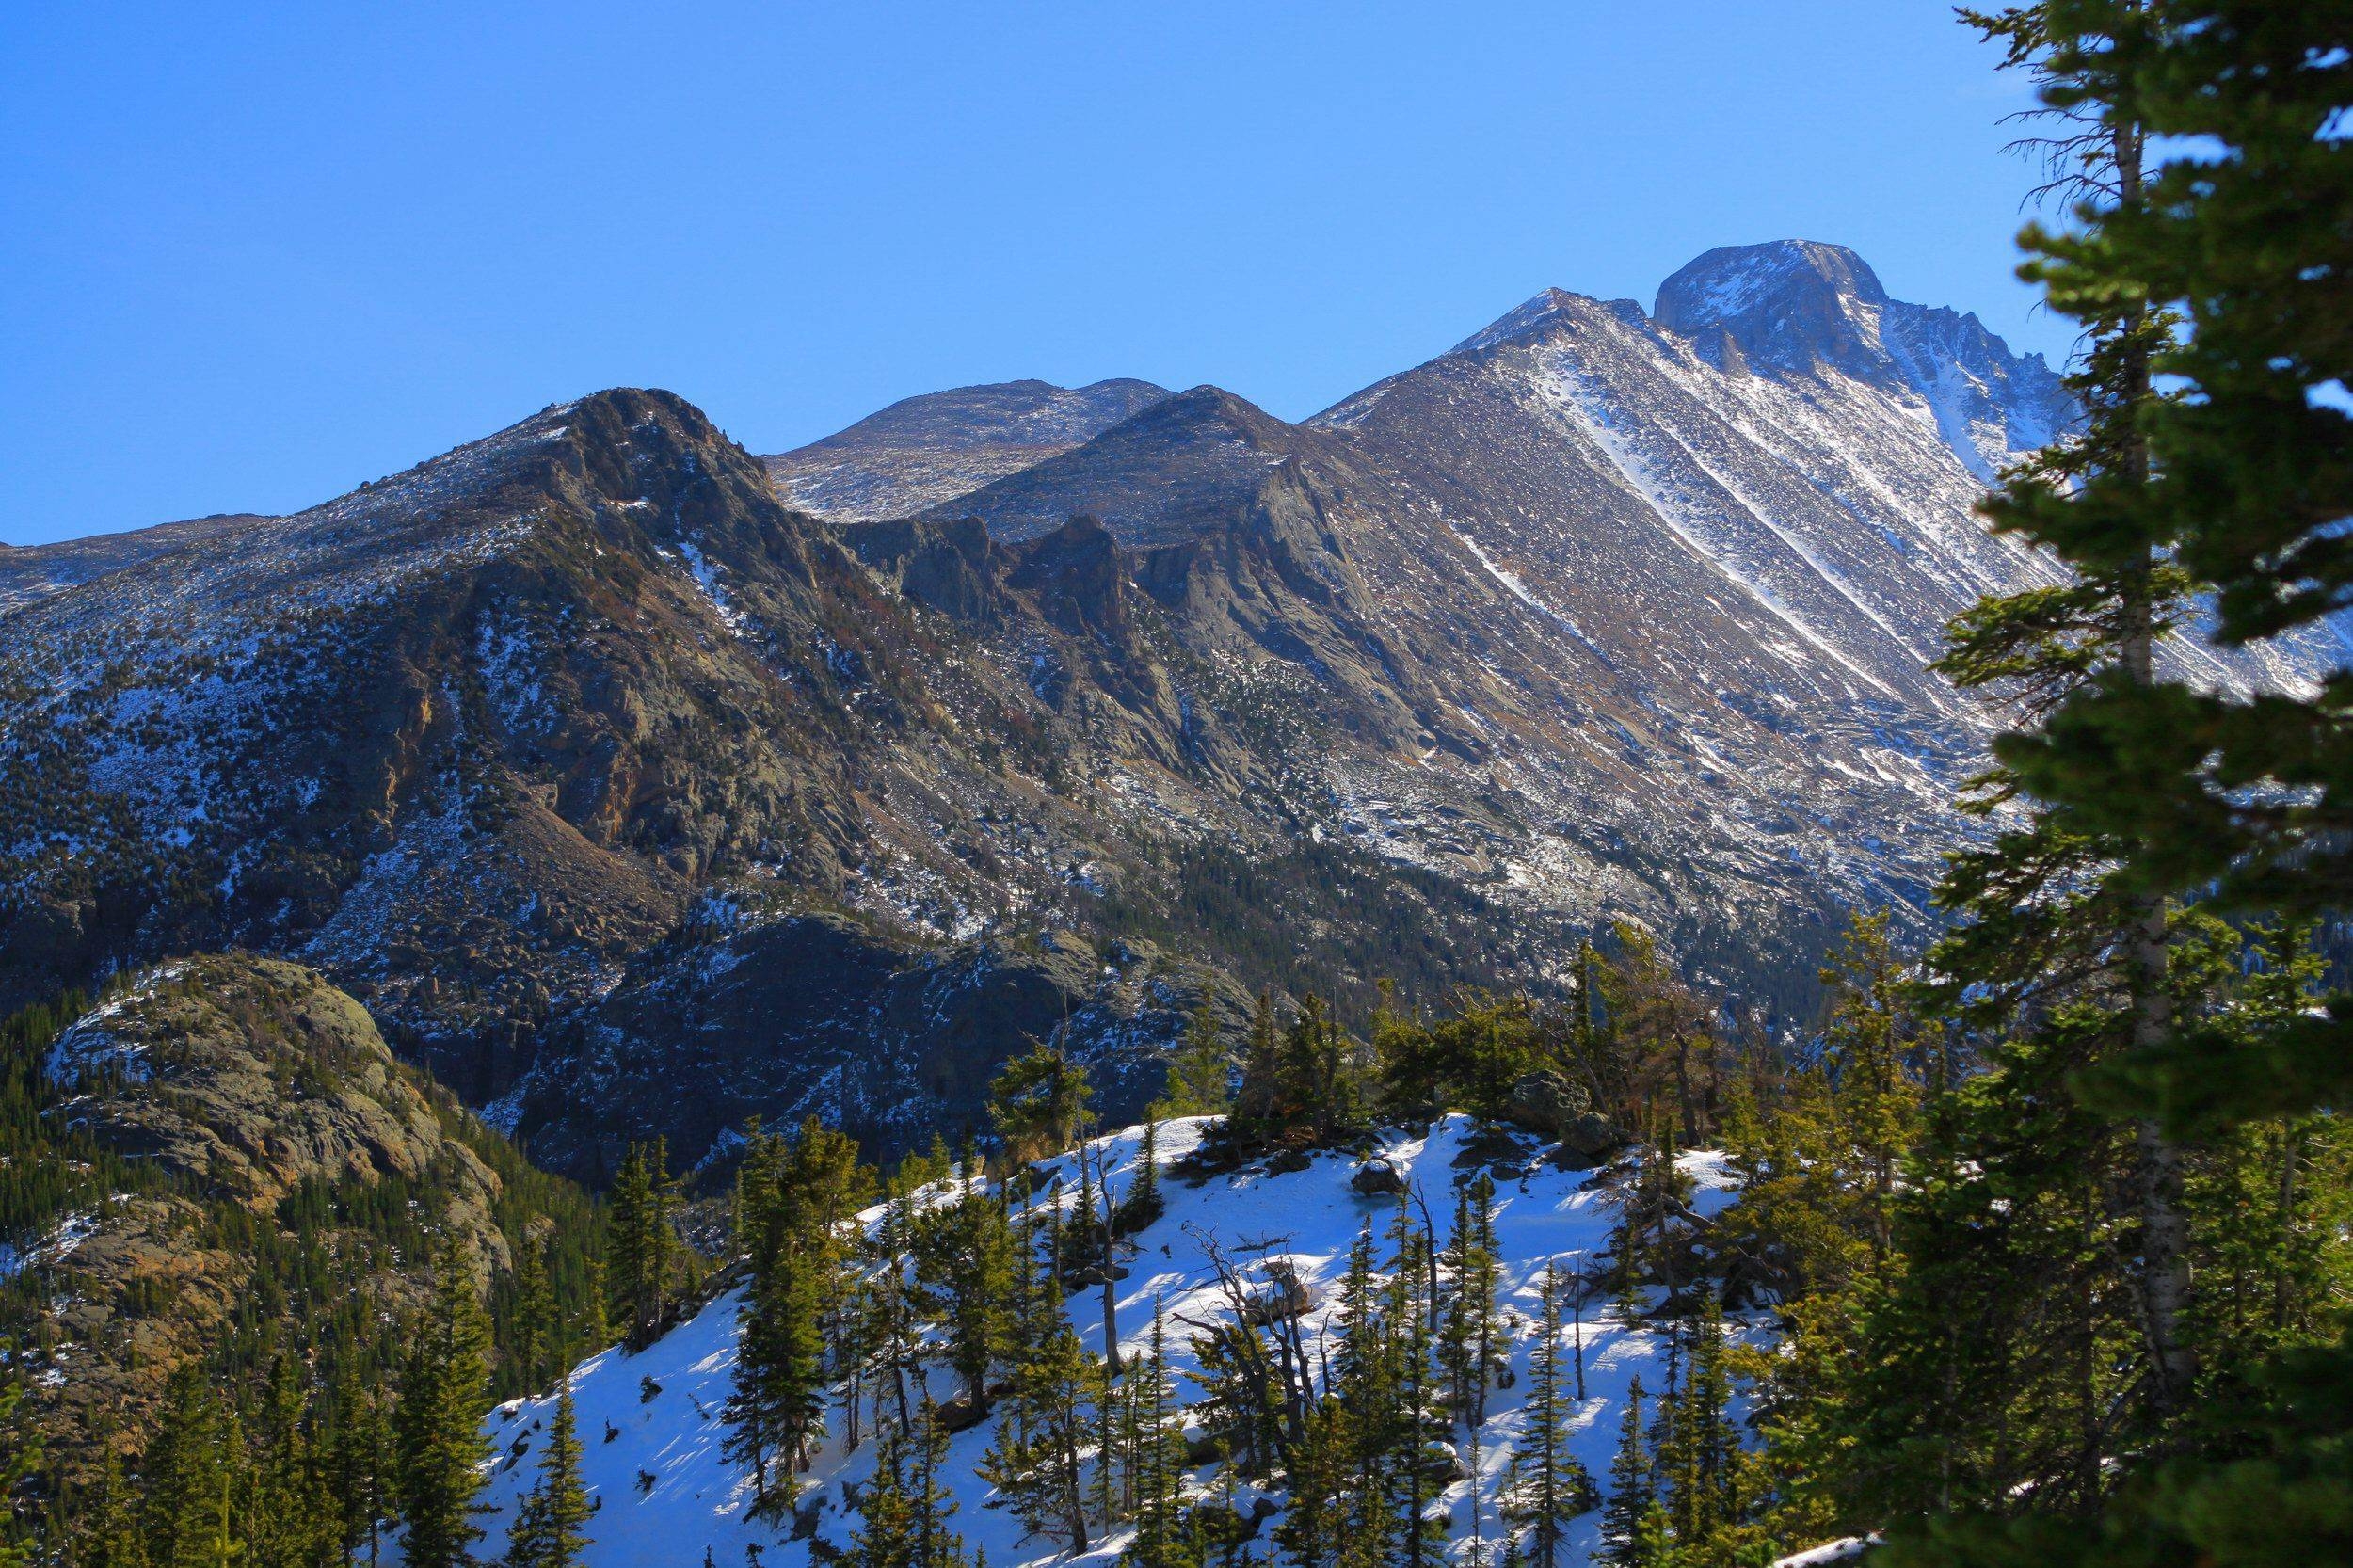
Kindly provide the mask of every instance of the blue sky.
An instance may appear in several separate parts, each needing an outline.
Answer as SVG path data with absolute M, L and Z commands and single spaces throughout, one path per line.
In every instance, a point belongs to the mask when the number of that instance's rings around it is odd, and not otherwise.
M 997 378 L 1211 380 L 1293 419 L 1447 347 L 1547 284 L 1648 303 L 1665 274 L 1710 246 L 1796 235 L 1855 246 L 1897 296 L 1973 310 L 2017 345 L 2063 352 L 2065 332 L 2009 275 L 2027 168 L 1999 151 L 2023 92 L 1936 0 L 1553 0 L 1549 5 L 852 3 L 119 5 L 12 0 L 0 16 L 0 539 L 23 544 L 224 510 L 295 510 L 599 386 L 664 385 L 692 399 L 755 452 L 798 445 L 904 394 Z

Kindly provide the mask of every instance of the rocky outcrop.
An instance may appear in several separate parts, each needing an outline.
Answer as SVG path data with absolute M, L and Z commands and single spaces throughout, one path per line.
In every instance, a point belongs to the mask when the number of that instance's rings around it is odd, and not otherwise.
M 334 1259 L 307 1288 L 357 1295 L 371 1317 L 414 1309 L 428 1290 L 423 1241 L 402 1248 L 369 1215 L 389 1210 L 404 1232 L 456 1228 L 488 1273 L 512 1261 L 500 1212 L 514 1210 L 501 1175 L 482 1155 L 495 1141 L 444 1091 L 396 1060 L 362 1006 L 302 966 L 236 954 L 169 963 L 146 973 L 62 1031 L 42 1059 L 51 1134 L 129 1165 L 130 1187 L 57 1219 L 45 1236 L 6 1252 L 12 1304 L 29 1304 L 44 1324 L 25 1349 L 36 1418 L 67 1474 L 76 1474 L 96 1433 L 134 1438 L 177 1364 L 216 1343 L 234 1320 L 257 1333 L 277 1333 L 288 1306 L 289 1258 Z M 358 1193 L 390 1185 L 400 1196 L 391 1205 L 360 1201 Z M 323 1319 L 331 1303 L 305 1303 Z
M 59 1087 L 75 1091 L 63 1114 L 111 1152 L 154 1164 L 202 1196 L 265 1212 L 307 1181 L 367 1183 L 387 1176 L 414 1179 L 440 1166 L 456 1204 L 459 1221 L 504 1256 L 487 1217 L 500 1179 L 472 1151 L 448 1136 L 426 1088 L 396 1062 L 365 1008 L 310 970 L 280 960 L 215 956 L 165 966 L 72 1025 L 53 1045 L 44 1069 Z

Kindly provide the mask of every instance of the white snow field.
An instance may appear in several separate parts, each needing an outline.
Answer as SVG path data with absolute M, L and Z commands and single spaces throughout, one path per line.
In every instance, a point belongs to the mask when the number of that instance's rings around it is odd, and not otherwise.
M 745 1516 L 751 1490 L 744 1471 L 720 1458 L 735 1356 L 737 1293 L 726 1294 L 640 1354 L 607 1350 L 571 1373 L 586 1483 L 600 1509 L 589 1524 L 591 1568 L 692 1568 L 707 1560 L 722 1568 L 802 1568 L 810 1544 Z M 1159 1124 L 1164 1214 L 1134 1237 L 1116 1306 L 1122 1347 L 1134 1353 L 1148 1337 L 1156 1303 L 1167 1312 L 1169 1352 L 1182 1403 L 1201 1395 L 1186 1376 L 1194 1364 L 1179 1316 L 1204 1321 L 1227 1315 L 1201 1239 L 1230 1252 L 1273 1240 L 1319 1296 L 1303 1325 L 1311 1350 L 1332 1316 L 1348 1249 L 1369 1216 L 1379 1238 L 1396 1200 L 1355 1196 L 1349 1184 L 1361 1160 L 1323 1154 L 1308 1169 L 1277 1176 L 1246 1172 L 1195 1188 L 1165 1176 L 1165 1164 L 1196 1144 L 1207 1121 L 1182 1118 Z M 1480 1530 L 1494 1541 L 1497 1498 L 1521 1423 L 1546 1262 L 1569 1275 L 1607 1253 L 1614 1208 L 1595 1176 L 1531 1162 L 1524 1178 L 1497 1180 L 1497 1245 L 1506 1266 L 1499 1299 L 1512 1337 L 1514 1387 L 1497 1393 L 1477 1446 Z M 1664 1325 L 1619 1320 L 1599 1296 L 1584 1306 L 1581 1334 L 1587 1395 L 1575 1413 L 1575 1452 L 1605 1482 L 1629 1384 L 1638 1374 L 1651 1392 L 1666 1380 Z M 993 1422 L 954 1435 L 945 1468 L 959 1506 L 952 1526 L 995 1567 L 1073 1560 L 1055 1539 L 1027 1535 L 1009 1511 L 988 1507 L 993 1489 L 977 1474 Z M 500 1450 L 486 1495 L 484 1556 L 500 1550 L 517 1501 L 532 1486 L 554 1397 L 501 1405 L 485 1424 Z M 1453 1207 L 1456 1158 L 1475 1132 L 1466 1117 L 1450 1116 L 1423 1138 L 1388 1133 L 1378 1149 L 1420 1191 L 1443 1235 Z M 841 1509 L 841 1486 L 870 1474 L 875 1445 L 844 1452 L 838 1414 L 804 1480 L 803 1510 L 815 1498 L 820 1538 L 846 1549 L 857 1522 Z M 1678 1159 L 1696 1185 L 1693 1211 L 1713 1216 L 1735 1199 L 1724 1157 L 1699 1151 Z M 1118 1192 L 1133 1179 L 1143 1129 L 1131 1128 L 1092 1144 L 1108 1153 Z M 1472 1483 L 1457 1481 L 1444 1497 L 1458 1557 L 1467 1557 L 1473 1533 Z M 1101 1350 L 1100 1291 L 1084 1289 L 1064 1305 L 1091 1350 Z M 1583 1562 L 1599 1543 L 1598 1511 L 1572 1526 L 1570 1562 Z M 1112 1528 L 1082 1560 L 1115 1560 L 1130 1532 Z M 953 1375 L 936 1366 L 928 1376 L 936 1398 L 953 1393 Z M 1064 1188 L 1076 1189 L 1076 1160 L 1064 1157 Z M 1762 1326 L 1733 1319 L 1726 1332 L 1756 1335 Z

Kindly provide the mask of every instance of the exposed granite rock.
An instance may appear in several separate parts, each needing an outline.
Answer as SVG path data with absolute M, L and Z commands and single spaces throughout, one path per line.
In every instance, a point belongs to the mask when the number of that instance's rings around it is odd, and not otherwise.
M 238 955 L 215 955 L 161 966 L 71 1025 L 53 1043 L 41 1068 L 63 1096 L 49 1115 L 85 1130 L 104 1152 L 151 1164 L 165 1179 L 72 1214 L 11 1265 L 43 1305 L 41 1371 L 32 1379 L 34 1416 L 71 1473 L 98 1431 L 135 1434 L 179 1361 L 216 1339 L 232 1317 L 284 1309 L 283 1279 L 255 1280 L 255 1231 L 285 1246 L 293 1231 L 287 1200 L 399 1181 L 443 1206 L 428 1222 L 457 1227 L 486 1272 L 510 1262 L 510 1245 L 494 1218 L 504 1182 L 460 1133 L 489 1138 L 443 1089 L 396 1061 L 364 1008 L 312 971 L 293 963 Z M 427 1290 L 423 1257 L 396 1257 L 329 1202 L 325 1228 L 312 1238 L 342 1262 L 335 1284 L 393 1313 L 419 1305 Z
M 1561 1139 L 1577 1119 L 1592 1109 L 1591 1096 L 1584 1087 L 1557 1070 L 1545 1069 L 1523 1075 L 1510 1088 L 1504 1114 L 1516 1125 L 1551 1139 Z

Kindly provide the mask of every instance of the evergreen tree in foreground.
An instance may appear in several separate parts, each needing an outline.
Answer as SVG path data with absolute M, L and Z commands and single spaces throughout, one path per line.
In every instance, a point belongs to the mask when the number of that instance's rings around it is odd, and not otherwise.
M 1650 1455 L 1645 1446 L 1642 1415 L 1644 1393 L 1639 1375 L 1631 1381 L 1620 1430 L 1620 1439 L 1611 1465 L 1610 1486 L 1603 1521 L 1605 1560 L 1629 1568 L 1652 1561 L 1643 1555 L 1645 1524 L 1658 1508 L 1656 1482 Z
M 1029 1529 L 1038 1533 L 1059 1533 L 1074 1556 L 1089 1546 L 1082 1476 L 1082 1452 L 1087 1440 L 1086 1410 L 1091 1384 L 1099 1374 L 1062 1307 L 1063 1288 L 1050 1250 L 1041 1255 L 1033 1239 L 1024 1242 L 1020 1284 L 1014 1296 L 1009 1392 L 999 1407 L 999 1424 L 981 1469 Z
M 1569 1448 L 1572 1393 L 1563 1381 L 1561 1285 L 1549 1263 L 1545 1275 L 1538 1341 L 1530 1357 L 1529 1388 L 1520 1437 L 1514 1450 L 1514 1476 L 1503 1500 L 1504 1519 L 1514 1528 L 1513 1545 L 1524 1528 L 1528 1543 L 1526 1561 L 1531 1568 L 1561 1568 L 1566 1526 L 1570 1520 L 1593 1510 L 1598 1499 L 1593 1480 Z
M 2353 428 L 2341 395 L 2353 379 L 2353 316 L 2345 310 L 2353 249 L 2353 167 L 2342 132 L 2353 97 L 2345 9 L 2334 0 L 2048 0 L 1980 19 L 2037 72 L 2046 105 L 2137 160 L 2058 232 L 2029 230 L 2030 270 L 2055 308 L 2094 331 L 2087 371 L 2171 383 L 2178 396 L 2094 398 L 2073 483 L 2012 484 L 1996 520 L 2061 559 L 2096 591 L 1983 649 L 2039 674 L 2080 637 L 2091 653 L 2042 708 L 2040 724 L 1996 745 L 2011 789 L 2039 807 L 2037 832 L 2054 857 L 2089 851 L 2062 913 L 2124 937 L 2117 948 L 2055 948 L 2124 956 L 2122 1025 L 2042 1089 L 2129 1128 L 2137 1179 L 2131 1318 L 2144 1347 L 2154 1430 L 2082 1445 L 2104 1472 L 2066 1512 L 2057 1499 L 2000 1489 L 1952 1498 L 1954 1512 L 1919 1526 L 1893 1519 L 1892 1562 L 1959 1566 L 2199 1563 L 2227 1568 L 2353 1559 L 2353 1342 L 2286 1347 L 2217 1409 L 2185 1410 L 2185 1390 L 2205 1374 L 2188 1333 L 2224 1280 L 2187 1278 L 2174 1221 L 2181 1149 L 2343 1106 L 2353 1082 L 2353 1000 L 2341 993 L 2248 1035 L 2224 1014 L 2178 1016 L 2153 995 L 2151 949 L 2178 943 L 2148 916 L 2167 897 L 2195 896 L 2221 914 L 2276 920 L 2331 918 L 2353 899 L 2353 690 L 2342 673 L 2308 689 L 2245 695 L 2153 667 L 2144 650 L 2162 578 L 2212 593 L 2215 641 L 2249 646 L 2314 623 L 2353 601 Z M 2045 919 L 2015 864 L 1988 861 L 1969 896 L 1980 948 L 2024 956 L 2022 921 Z M 2135 344 L 2124 329 L 2171 312 L 2188 329 Z M 2169 159 L 2143 172 L 2137 153 L 2149 136 L 2167 138 Z M 2014 1183 L 2004 1198 L 2041 1201 L 2045 1189 Z
M 1150 1113 L 1156 1118 L 1219 1114 L 1226 1110 L 1231 1100 L 1232 1061 L 1217 1029 L 1213 994 L 1206 977 L 1185 1032 L 1170 1061 L 1166 1092 Z
M 1187 1467 L 1181 1424 L 1167 1367 L 1163 1314 L 1156 1307 L 1146 1355 L 1129 1368 L 1128 1391 L 1137 1428 L 1133 1458 L 1136 1532 L 1121 1560 L 1128 1568 L 1199 1568 L 1204 1549 L 1188 1510 L 1184 1487 Z
M 576 1415 L 569 1386 L 561 1391 L 540 1458 L 537 1483 L 520 1503 L 511 1528 L 504 1561 L 511 1568 L 577 1568 L 583 1552 L 590 1543 L 584 1530 L 592 1511 L 580 1473 L 582 1448 L 576 1432 Z
M 613 1300 L 613 1314 L 632 1348 L 641 1348 L 662 1331 L 684 1280 L 684 1247 L 676 1231 L 677 1186 L 667 1168 L 666 1139 L 658 1136 L 649 1143 L 632 1143 L 626 1154 L 612 1194 L 608 1288 Z
M 398 1464 L 400 1513 L 405 1525 L 405 1560 L 409 1568 L 461 1568 L 470 1561 L 469 1547 L 484 1534 L 475 1523 L 483 1465 L 492 1451 L 480 1425 L 489 1404 L 488 1326 L 467 1244 L 454 1224 L 446 1224 L 435 1261 L 435 1290 L 403 1376 L 394 1427 Z

